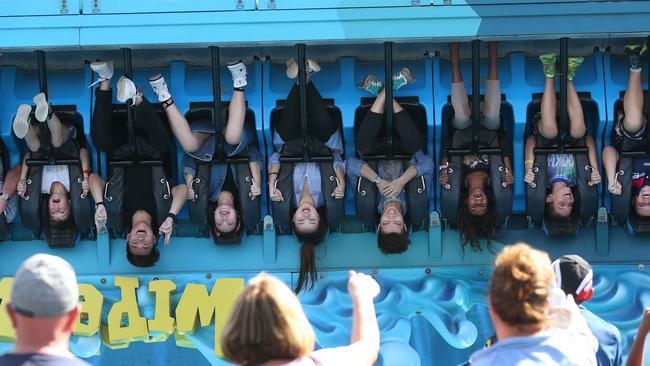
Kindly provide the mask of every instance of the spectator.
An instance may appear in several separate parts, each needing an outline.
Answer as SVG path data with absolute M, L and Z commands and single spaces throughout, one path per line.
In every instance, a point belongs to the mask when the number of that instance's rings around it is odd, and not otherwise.
M 14 277 L 10 302 L 6 308 L 16 333 L 16 342 L 14 350 L 0 357 L 0 366 L 88 366 L 89 364 L 78 359 L 69 351 L 69 342 L 76 320 L 80 313 L 78 286 L 75 272 L 69 263 L 58 257 L 45 254 L 36 254 L 22 263 Z
M 636 337 L 628 355 L 626 366 L 643 366 L 644 364 L 643 360 L 644 346 L 648 332 L 650 331 L 650 308 L 645 308 L 637 333 Z

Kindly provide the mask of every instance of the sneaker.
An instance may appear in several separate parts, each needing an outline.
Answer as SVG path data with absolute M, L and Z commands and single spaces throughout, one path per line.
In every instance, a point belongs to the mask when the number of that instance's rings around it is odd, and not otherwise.
M 570 57 L 569 56 L 568 61 L 567 80 L 572 81 L 579 66 L 583 63 L 584 59 L 583 57 Z
M 549 54 L 544 54 L 539 56 L 539 58 L 543 66 L 544 74 L 547 78 L 551 78 L 555 77 L 556 72 L 557 54 L 553 53 Z
M 40 122 L 46 122 L 48 118 L 50 111 L 50 106 L 48 102 L 44 93 L 40 93 L 33 97 L 33 101 L 36 105 L 35 114 L 35 118 Z
M 311 59 L 307 59 L 306 64 L 306 72 L 310 74 L 311 75 L 321 71 L 321 67 L 320 66 L 315 60 Z
M 149 82 L 155 94 L 157 95 L 159 102 L 163 103 L 171 99 L 171 95 L 168 90 L 168 87 L 162 74 L 157 74 L 149 77 Z
M 98 83 L 109 80 L 113 77 L 114 69 L 112 61 L 97 61 L 91 63 L 90 67 L 94 72 L 98 73 L 99 77 L 96 81 L 92 83 L 89 87 L 91 87 Z
M 117 100 L 125 104 L 129 100 L 131 100 L 131 105 L 135 105 L 135 98 L 138 94 L 135 84 L 131 80 L 124 76 L 122 76 L 117 83 Z
M 412 75 L 411 71 L 407 68 L 402 68 L 399 73 L 395 74 L 393 77 L 393 91 L 396 91 L 402 87 L 407 85 L 415 81 L 415 77 Z
M 245 64 L 241 60 L 237 60 L 230 64 L 229 63 L 228 68 L 232 74 L 233 84 L 233 88 L 244 88 L 247 84 L 247 69 Z
M 641 58 L 642 46 L 638 44 L 634 45 L 625 45 L 625 51 L 627 55 L 628 59 L 628 66 L 631 72 L 640 72 L 642 68 L 642 60 Z
M 295 79 L 298 75 L 298 65 L 294 58 L 292 56 L 286 63 L 286 68 L 287 66 L 286 73 L 287 77 L 291 79 Z
M 379 80 L 377 76 L 373 74 L 368 74 L 364 79 L 358 86 L 359 89 L 367 91 L 373 95 L 377 97 L 382 90 L 383 90 L 384 86 L 383 82 Z
M 32 108 L 30 105 L 25 104 L 21 104 L 18 108 L 15 116 L 13 122 L 13 131 L 17 138 L 22 139 L 25 137 L 29 129 L 30 121 L 30 115 Z

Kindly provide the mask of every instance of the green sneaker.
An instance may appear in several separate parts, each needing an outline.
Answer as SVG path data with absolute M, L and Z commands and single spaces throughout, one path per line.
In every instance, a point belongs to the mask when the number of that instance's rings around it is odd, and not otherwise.
M 584 59 L 583 57 L 570 57 L 569 56 L 568 61 L 567 80 L 572 81 L 579 66 L 583 63 Z
M 557 54 L 553 53 L 549 54 L 544 54 L 539 56 L 539 58 L 543 66 L 544 74 L 545 76 L 549 78 L 553 78 L 556 74 L 556 70 Z
M 379 80 L 377 76 L 373 74 L 368 74 L 364 79 L 358 86 L 359 89 L 367 91 L 373 95 L 377 97 L 382 90 L 383 90 L 384 86 L 383 82 Z
M 642 68 L 642 64 L 641 53 L 645 50 L 641 45 L 638 44 L 634 45 L 625 45 L 625 51 L 628 58 L 628 66 L 631 71 L 636 72 L 640 72 Z
M 393 90 L 396 91 L 402 87 L 411 83 L 416 79 L 408 68 L 402 68 L 399 73 L 395 74 L 393 77 Z

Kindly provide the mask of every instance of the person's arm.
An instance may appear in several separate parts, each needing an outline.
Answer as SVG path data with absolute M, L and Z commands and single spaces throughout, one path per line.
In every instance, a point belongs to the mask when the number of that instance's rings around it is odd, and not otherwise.
M 529 184 L 533 182 L 535 178 L 535 175 L 533 171 L 533 166 L 535 157 L 534 154 L 534 149 L 536 146 L 536 139 L 534 135 L 530 135 L 527 139 L 525 145 L 525 174 L 524 181 Z
M 613 146 L 607 146 L 603 149 L 602 158 L 604 168 L 608 181 L 608 189 L 612 194 L 619 195 L 621 194 L 622 188 L 621 184 L 617 181 L 617 166 L 619 158 L 618 152 Z
M 340 154 L 332 151 L 333 161 L 333 168 L 335 172 L 337 180 L 337 184 L 331 196 L 337 199 L 343 199 L 345 192 L 345 172 L 346 168 L 345 161 L 342 159 Z
M 637 332 L 637 334 L 631 348 L 627 359 L 626 366 L 643 366 L 644 362 L 643 363 L 644 354 L 643 356 L 644 346 L 647 335 L 650 330 L 650 307 L 644 309 L 643 316 Z
M 22 165 L 18 164 L 8 171 L 5 177 L 4 183 L 2 187 L 2 193 L 6 193 L 8 197 L 13 196 L 16 192 L 18 184 L 21 175 Z M 4 211 L 7 207 L 8 201 L 0 198 L 0 213 Z
M 387 184 L 387 188 L 383 192 L 385 196 L 389 198 L 393 198 L 399 195 L 404 188 L 407 183 L 418 175 L 417 169 L 415 165 L 410 165 L 399 178 L 392 181 Z
M 184 204 L 186 200 L 187 194 L 187 185 L 183 184 L 180 184 L 172 188 L 172 201 L 171 206 L 169 212 L 170 216 L 169 216 L 164 220 L 159 229 L 159 233 L 164 235 L 164 239 L 163 244 L 165 245 L 169 244 L 170 238 L 173 230 L 173 226 L 176 220 L 176 216 L 180 211 Z
M 94 201 L 95 201 L 96 210 L 95 211 L 95 220 L 96 228 L 98 232 L 103 232 L 104 229 L 107 222 L 107 214 L 104 203 L 103 198 L 105 183 L 102 179 L 98 174 L 92 173 L 89 177 L 89 188 Z
M 349 271 L 348 291 L 352 299 L 353 311 L 353 318 L 350 345 L 346 346 L 315 351 L 311 355 L 315 359 L 323 364 L 339 364 L 366 366 L 371 366 L 377 361 L 380 344 L 380 335 L 373 300 L 380 293 L 380 288 L 377 282 L 370 276 L 353 271 Z
M 250 189 L 250 195 L 252 201 L 261 194 L 261 168 L 260 164 L 256 161 L 250 161 L 249 166 L 251 173 L 252 183 Z
M 268 184 L 269 194 L 272 201 L 284 201 L 281 191 L 278 189 L 276 189 L 277 180 L 280 172 L 280 164 L 279 160 L 280 156 L 278 152 L 276 152 L 269 158 L 269 162 L 268 171 L 269 171 Z
M 90 158 L 89 153 L 87 149 L 82 147 L 79 151 L 79 155 L 82 171 L 83 176 L 82 185 L 82 192 L 84 195 L 88 193 L 89 189 L 89 184 L 88 180 L 90 172 Z
M 449 181 L 448 170 L 448 161 L 449 163 L 448 151 L 452 145 L 453 141 L 453 135 L 454 129 L 449 126 L 448 130 L 443 142 L 440 152 L 439 180 L 439 184 L 440 184 L 446 187 Z
M 29 168 L 26 163 L 26 160 L 30 158 L 31 154 L 30 153 L 26 153 L 23 158 L 23 159 L 21 167 L 20 176 L 17 186 L 17 192 L 20 197 L 24 197 L 24 196 L 26 192 L 26 182 L 29 169 Z
M 590 135 L 585 135 L 585 139 L 588 151 L 588 154 L 591 167 L 591 182 L 594 186 L 601 182 L 602 178 L 599 172 L 597 156 L 595 143 L 593 139 Z

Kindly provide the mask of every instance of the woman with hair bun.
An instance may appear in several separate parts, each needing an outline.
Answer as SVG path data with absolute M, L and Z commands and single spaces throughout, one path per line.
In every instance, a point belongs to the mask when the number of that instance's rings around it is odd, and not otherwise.
M 532 248 L 526 244 L 520 243 L 505 248 L 495 259 L 488 297 L 490 315 L 494 325 L 498 341 L 494 346 L 478 351 L 471 356 L 470 361 L 472 366 L 498 365 L 503 366 L 552 366 L 556 365 L 571 366 L 583 366 L 596 365 L 595 355 L 598 345 L 579 309 L 570 295 L 565 295 L 556 287 L 554 275 L 548 254 Z

